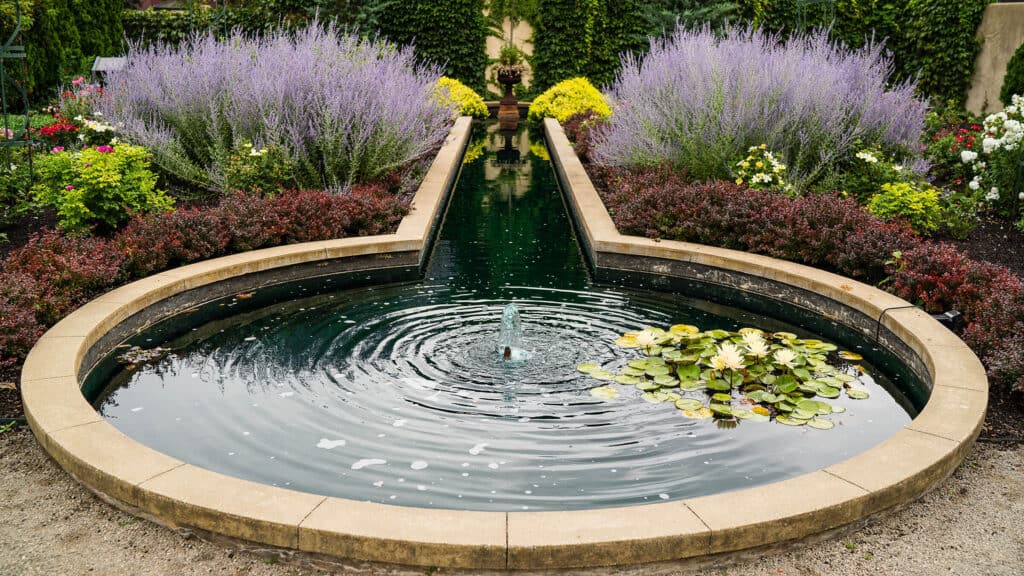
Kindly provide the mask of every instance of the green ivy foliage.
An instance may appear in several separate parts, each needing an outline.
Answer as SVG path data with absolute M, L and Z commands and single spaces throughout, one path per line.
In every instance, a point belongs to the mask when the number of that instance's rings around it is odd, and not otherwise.
M 1015 52 L 1007 64 L 1006 72 L 1000 93 L 1000 100 L 1005 107 L 1011 104 L 1012 95 L 1020 95 L 1024 96 L 1024 43 Z
M 981 44 L 977 33 L 985 8 L 991 0 L 959 0 L 953 3 L 946 0 L 909 0 L 902 14 L 903 30 L 903 43 L 898 49 L 898 63 L 904 75 L 911 76 L 920 72 L 918 87 L 921 93 L 938 99 L 945 103 L 962 103 L 972 75 L 975 60 Z
M 426 62 L 444 65 L 444 75 L 457 79 L 479 93 L 485 90 L 484 70 L 487 64 L 485 44 L 488 33 L 488 25 L 483 13 L 484 0 L 416 0 L 390 4 L 381 11 L 379 22 L 381 33 L 393 42 L 403 45 L 414 44 L 418 58 Z
M 646 37 L 649 29 L 643 17 L 642 3 L 635 0 L 539 0 L 535 32 L 533 66 L 535 73 L 533 88 L 542 91 L 563 80 L 579 76 L 586 76 L 599 85 L 610 83 L 619 71 L 621 55 L 626 52 L 641 52 L 647 45 Z

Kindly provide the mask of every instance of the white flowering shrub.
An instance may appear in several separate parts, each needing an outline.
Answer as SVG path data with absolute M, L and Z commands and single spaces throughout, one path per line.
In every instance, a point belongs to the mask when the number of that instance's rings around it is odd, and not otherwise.
M 1003 111 L 992 114 L 985 118 L 983 125 L 981 153 L 971 150 L 962 150 L 960 157 L 962 162 L 971 166 L 973 176 L 967 185 L 971 191 L 980 193 L 988 204 L 1003 215 L 1018 215 L 1018 206 L 1024 198 L 1024 181 L 1018 182 L 1018 173 L 1024 152 L 1021 144 L 1024 139 L 1024 96 L 1014 95 L 1011 102 Z

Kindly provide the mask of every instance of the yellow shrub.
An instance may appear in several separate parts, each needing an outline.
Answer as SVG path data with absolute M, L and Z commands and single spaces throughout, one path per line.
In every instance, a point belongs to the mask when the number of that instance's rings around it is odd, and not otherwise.
M 562 123 L 574 114 L 591 111 L 601 118 L 606 119 L 611 116 L 611 109 L 600 92 L 585 78 L 580 77 L 561 82 L 553 86 L 535 99 L 529 109 L 528 116 L 530 121 L 537 122 L 546 117 L 552 117 Z
M 489 115 L 488 109 L 481 96 L 458 80 L 442 76 L 438 81 L 434 93 L 435 99 L 444 106 L 450 106 L 455 110 L 457 116 L 471 116 L 478 119 L 486 119 Z

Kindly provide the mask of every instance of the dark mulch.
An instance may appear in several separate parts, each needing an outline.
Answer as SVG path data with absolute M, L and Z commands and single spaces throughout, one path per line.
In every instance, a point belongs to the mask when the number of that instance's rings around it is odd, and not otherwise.
M 45 228 L 56 229 L 57 221 L 56 211 L 52 209 L 46 209 L 23 217 L 0 229 L 2 233 L 6 235 L 7 241 L 0 244 L 0 259 L 6 257 L 9 252 L 26 244 L 31 237 Z
M 1006 266 L 1019 276 L 1024 277 L 1024 234 L 1017 230 L 1011 222 L 1003 218 L 987 215 L 982 218 L 977 228 L 973 230 L 966 240 L 955 242 L 960 249 L 975 260 L 986 261 Z

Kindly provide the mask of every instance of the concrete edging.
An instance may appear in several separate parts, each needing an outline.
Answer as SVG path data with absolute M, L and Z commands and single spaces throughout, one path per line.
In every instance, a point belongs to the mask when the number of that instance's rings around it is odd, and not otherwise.
M 270 270 L 352 257 L 388 259 L 391 255 L 415 253 L 419 262 L 440 214 L 446 191 L 456 176 L 469 133 L 469 119 L 460 119 L 440 152 L 415 199 L 413 209 L 394 235 L 288 246 L 225 257 L 161 273 L 106 293 L 67 317 L 45 334 L 27 358 L 21 377 L 25 413 L 39 442 L 64 469 L 104 498 L 154 521 L 263 545 L 325 555 L 385 563 L 463 568 L 538 569 L 625 564 L 677 559 L 738 550 L 796 538 L 838 527 L 920 495 L 959 465 L 980 430 L 987 401 L 987 383 L 982 366 L 962 342 L 922 312 L 912 309 L 890 310 L 899 300 L 878 290 L 813 269 L 736 252 L 674 242 L 657 242 L 619 235 L 557 124 L 546 123 L 553 160 L 580 221 L 588 247 L 599 266 L 605 253 L 678 261 L 738 271 L 818 291 L 876 317 L 919 355 L 931 375 L 932 397 L 921 416 L 880 446 L 831 467 L 781 482 L 729 493 L 653 505 L 588 511 L 500 513 L 422 509 L 357 502 L 266 486 L 204 470 L 146 448 L 113 428 L 86 401 L 79 388 L 87 357 L 103 336 L 139 312 L 182 292 Z

